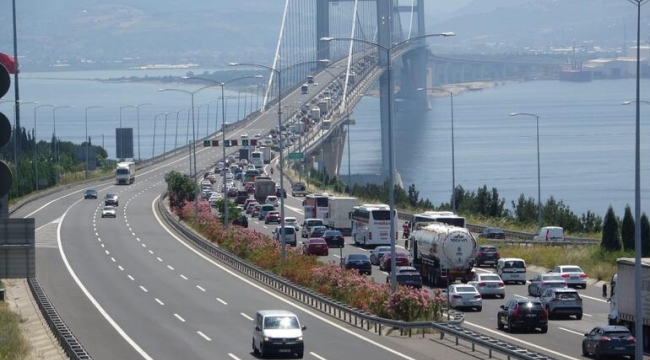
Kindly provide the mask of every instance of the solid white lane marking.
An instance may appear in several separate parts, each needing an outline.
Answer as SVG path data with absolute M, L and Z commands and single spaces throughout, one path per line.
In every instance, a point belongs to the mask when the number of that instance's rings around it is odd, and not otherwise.
M 68 260 L 62 245 L 61 232 L 62 223 L 64 219 L 73 206 L 84 200 L 82 198 L 71 205 L 63 214 L 57 228 L 57 240 L 61 257 L 71 276 L 82 291 L 100 313 L 128 344 L 146 360 L 153 360 L 153 358 L 148 355 L 114 320 L 104 309 L 92 295 L 81 281 L 72 268 Z M 31 216 L 56 200 L 56 199 L 38 209 L 26 217 L 30 217 Z
M 185 276 L 181 274 L 180 277 L 184 279 L 184 280 L 188 280 L 189 279 Z
M 607 303 L 607 301 L 603 299 L 589 296 L 588 295 L 580 294 L 580 295 L 581 298 L 585 298 L 596 301 L 603 303 Z
M 255 320 L 253 318 L 249 316 L 244 313 L 240 313 L 242 316 L 251 321 Z
M 228 352 L 228 357 L 229 355 L 232 359 L 237 360 L 242 360 L 233 354 Z
M 145 292 L 149 292 L 148 291 L 144 286 L 139 286 L 139 288 Z
M 487 273 L 492 273 L 492 271 L 480 268 L 475 267 L 476 268 L 472 268 L 474 269 L 472 270 L 479 271 Z
M 216 298 L 216 300 L 224 305 L 228 305 L 226 304 L 228 303 L 223 300 L 219 298 Z
M 133 281 L 135 280 L 133 276 L 129 275 L 127 275 L 128 278 Z
M 332 255 L 335 257 L 340 258 L 340 256 L 335 254 Z
M 211 338 L 210 338 L 200 331 L 197 331 L 197 335 L 198 334 L 202 337 L 207 341 L 211 341 Z
M 578 335 L 582 337 L 584 336 L 584 334 L 576 331 L 561 327 L 557 327 L 561 330 Z
M 583 315 L 589 317 L 593 317 L 593 315 L 589 314 L 583 313 Z
M 191 251 L 211 264 L 245 283 L 274 298 L 319 320 L 337 329 L 388 352 L 401 358 L 407 360 L 416 360 L 416 359 L 353 331 L 342 326 L 328 319 L 305 307 L 298 305 L 291 301 L 286 299 L 266 288 L 250 280 L 218 263 L 190 245 L 186 243 L 170 230 L 164 222 L 160 218 L 156 211 L 156 203 L 161 196 L 157 196 L 151 203 L 151 210 L 159 224 L 166 232 L 180 244 L 184 246 Z M 569 359 L 572 360 L 579 360 L 577 359 Z
M 325 360 L 327 359 L 313 352 L 310 352 L 310 354 L 320 360 Z
M 519 294 L 514 294 L 514 296 L 527 299 L 528 297 L 527 296 L 517 295 Z
M 205 292 L 206 290 L 200 286 L 198 285 L 196 285 L 196 289 L 197 288 L 202 291 Z
M 158 298 L 154 298 L 156 299 L 154 300 L 162 306 L 164 306 L 164 303 L 160 300 Z
M 568 356 L 561 353 L 543 347 L 530 342 L 525 341 L 498 331 L 480 325 L 465 321 L 464 324 L 474 327 L 486 332 L 492 333 L 507 339 L 513 341 L 523 344 L 529 348 L 534 348 L 554 355 L 565 359 L 572 360 L 581 360 L 581 359 Z
M 175 313 L 173 315 L 179 320 L 182 322 L 186 322 L 184 321 L 186 320 L 179 315 Z
M 168 268 L 173 271 L 174 269 L 172 266 L 168 265 L 167 264 L 167 268 Z

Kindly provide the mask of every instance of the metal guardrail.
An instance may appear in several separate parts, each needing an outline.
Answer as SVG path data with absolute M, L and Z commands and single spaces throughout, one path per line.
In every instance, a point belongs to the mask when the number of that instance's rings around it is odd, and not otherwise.
M 173 217 L 166 208 L 164 204 L 166 193 L 159 198 L 157 206 L 159 212 L 167 223 L 198 248 L 211 256 L 241 273 L 302 303 L 354 326 L 368 331 L 372 329 L 380 335 L 390 329 L 399 329 L 401 334 L 411 335 L 414 329 L 423 331 L 421 336 L 425 337 L 425 330 L 439 331 L 441 340 L 446 336 L 455 338 L 456 344 L 461 340 L 465 341 L 471 344 L 473 351 L 476 345 L 486 349 L 491 357 L 493 352 L 503 354 L 510 358 L 529 360 L 549 360 L 553 358 L 461 327 L 462 318 L 448 323 L 440 323 L 428 321 L 408 322 L 382 318 L 358 310 L 323 296 L 310 289 L 294 284 L 283 278 L 249 263 L 216 246 L 198 235 Z M 455 316 L 465 316 L 457 312 Z
M 50 328 L 68 357 L 73 360 L 91 360 L 92 358 L 80 343 L 61 318 L 56 311 L 36 278 L 28 278 L 28 283 L 32 293 L 33 293 L 39 308 Z

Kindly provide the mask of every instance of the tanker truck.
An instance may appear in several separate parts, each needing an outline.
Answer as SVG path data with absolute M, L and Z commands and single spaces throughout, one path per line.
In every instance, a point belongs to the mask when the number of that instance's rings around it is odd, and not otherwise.
M 609 325 L 621 325 L 626 326 L 634 335 L 635 329 L 635 322 L 640 319 L 635 319 L 635 297 L 634 278 L 635 258 L 617 258 L 617 273 L 613 275 L 610 285 L 610 292 L 608 300 L 610 307 L 608 318 Z M 635 335 L 638 342 L 643 338 L 644 350 L 646 352 L 650 351 L 650 304 L 647 299 L 650 299 L 650 286 L 647 284 L 650 277 L 650 258 L 642 258 L 641 265 L 642 279 L 641 294 L 643 301 L 642 306 L 643 316 L 642 320 L 643 326 L 643 332 L 642 336 Z M 603 284 L 603 297 L 607 298 L 607 285 Z
M 477 244 L 476 240 L 466 228 L 453 226 L 441 223 L 433 223 L 431 224 L 423 224 L 414 230 L 406 245 L 409 249 L 413 260 L 413 266 L 417 268 L 421 275 L 423 280 L 436 287 L 442 287 L 459 280 L 465 284 L 473 278 L 474 256 Z

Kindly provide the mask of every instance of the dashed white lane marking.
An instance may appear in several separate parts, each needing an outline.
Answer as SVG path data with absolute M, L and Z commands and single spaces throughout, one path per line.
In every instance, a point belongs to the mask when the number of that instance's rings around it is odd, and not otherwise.
M 160 300 L 158 298 L 154 298 L 156 299 L 154 300 L 162 306 L 164 306 L 164 303 Z
M 580 297 L 589 299 L 600 302 L 605 303 L 607 303 L 607 301 L 603 299 L 598 298 L 589 296 L 582 294 L 580 294 Z
M 118 265 L 118 268 L 122 271 L 124 271 L 124 268 L 120 265 Z
M 514 294 L 514 296 L 527 299 L 528 297 L 527 296 L 517 295 L 519 294 Z
M 310 354 L 318 359 L 322 360 L 326 360 L 327 359 L 313 352 L 310 352 Z
M 204 292 L 206 291 L 204 288 L 198 285 L 196 285 L 196 288 Z
M 163 260 L 159 257 L 157 257 L 157 259 L 159 262 L 163 262 Z
M 234 355 L 235 354 L 229 353 L 228 352 L 228 356 L 229 356 L 234 360 L 241 360 L 241 359 Z
M 144 286 L 139 286 L 139 288 L 145 292 L 149 292 L 148 291 Z
M 148 250 L 149 253 L 153 255 L 154 253 L 152 250 Z
M 573 330 L 567 329 L 562 327 L 558 327 L 558 329 L 574 334 L 578 335 L 582 337 L 584 336 L 584 334 Z
M 146 248 L 146 244 L 142 243 L 142 247 Z
M 335 257 L 340 258 L 340 256 L 335 254 L 332 255 Z
M 133 276 L 129 275 L 127 275 L 128 278 L 133 281 L 135 280 Z
M 180 277 L 184 279 L 184 280 L 188 280 L 189 279 L 185 276 L 181 274 Z
M 110 252 L 107 250 L 105 250 L 106 255 L 110 255 Z
M 255 320 L 253 318 L 249 316 L 244 313 L 240 313 L 242 316 L 251 321 Z
M 186 320 L 179 315 L 175 313 L 174 312 L 174 316 L 179 320 L 182 322 L 186 322 L 184 321 Z
M 139 243 L 141 240 L 140 238 L 136 238 L 136 239 Z
M 583 313 L 583 315 L 589 317 L 593 317 L 593 315 L 589 314 Z
M 104 244 L 100 244 L 103 249 L 105 246 Z
M 116 262 L 116 259 L 113 257 L 111 257 L 112 262 Z
M 207 341 L 211 341 L 211 338 L 210 338 L 200 331 L 197 331 L 197 334 L 204 338 Z
M 172 266 L 168 265 L 167 264 L 167 268 L 168 268 L 173 271 L 174 269 Z
M 228 303 L 223 300 L 219 298 L 216 298 L 216 300 L 224 305 L 228 305 L 226 304 Z

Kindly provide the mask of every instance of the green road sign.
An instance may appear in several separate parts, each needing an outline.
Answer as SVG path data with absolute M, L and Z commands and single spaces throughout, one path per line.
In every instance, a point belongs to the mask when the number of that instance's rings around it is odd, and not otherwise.
M 204 140 L 203 142 L 203 146 L 206 147 L 210 147 L 211 145 L 211 141 L 209 140 Z
M 304 154 L 301 152 L 293 152 L 288 154 L 288 159 L 291 160 L 299 160 L 304 158 Z

